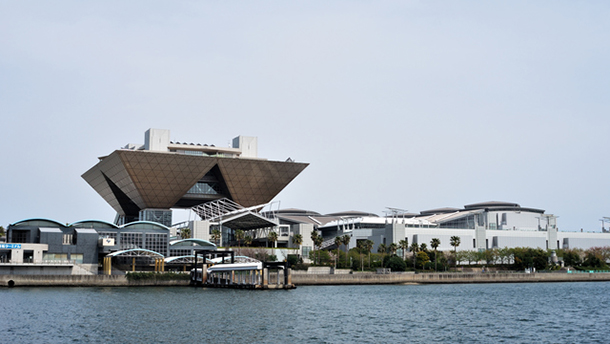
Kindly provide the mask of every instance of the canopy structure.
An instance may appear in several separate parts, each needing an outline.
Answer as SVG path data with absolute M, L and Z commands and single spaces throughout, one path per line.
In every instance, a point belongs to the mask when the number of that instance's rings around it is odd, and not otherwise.
M 247 256 L 234 256 L 234 262 L 237 263 L 260 263 L 260 260 L 255 259 Z M 212 263 L 221 263 L 227 261 L 231 261 L 231 257 L 220 257 L 216 258 L 207 260 Z
M 193 238 L 189 238 L 187 239 L 176 240 L 169 243 L 170 247 L 174 248 L 181 247 L 186 247 L 191 248 L 195 247 L 199 249 L 205 249 L 207 248 L 211 250 L 216 250 L 217 246 L 213 243 L 209 241 L 201 239 Z
M 262 216 L 258 211 L 268 204 L 262 204 L 246 208 L 231 200 L 224 198 L 218 200 L 209 202 L 193 207 L 192 210 L 203 220 L 221 223 L 222 225 L 232 229 L 248 230 L 261 228 L 272 227 L 277 225 L 276 221 Z
M 169 257 L 165 258 L 165 263 L 168 264 L 192 264 L 195 257 L 194 255 L 185 255 L 187 256 L 183 256 Z M 204 260 L 200 257 L 198 257 L 198 261 L 200 264 Z
M 106 257 L 142 257 L 159 258 L 163 258 L 165 257 L 161 254 L 157 252 L 149 250 L 137 248 L 133 249 L 132 249 L 117 251 L 108 254 Z

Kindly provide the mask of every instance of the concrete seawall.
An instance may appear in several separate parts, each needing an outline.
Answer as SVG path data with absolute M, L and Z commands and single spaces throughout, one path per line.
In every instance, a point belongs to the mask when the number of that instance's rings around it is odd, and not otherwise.
M 407 283 L 430 284 L 473 283 L 521 283 L 544 282 L 567 282 L 590 281 L 610 281 L 610 273 L 580 273 L 576 274 L 560 273 L 449 273 L 425 273 L 421 274 L 407 273 L 379 274 L 368 273 L 358 273 L 354 274 L 327 275 L 317 274 L 294 274 L 291 281 L 296 285 L 349 285 L 372 284 L 398 284 Z
M 56 287 L 60 286 L 73 287 L 118 287 L 141 286 L 189 286 L 189 280 L 152 280 L 130 281 L 123 275 L 31 275 L 0 275 L 0 287 L 6 287 L 10 286 L 19 287 L 29 286 L 46 287 Z
M 302 274 L 296 273 L 292 275 L 292 283 L 297 286 L 312 285 L 357 285 L 380 284 L 440 284 L 463 283 L 525 283 L 548 282 L 610 281 L 610 273 L 496 273 L 425 273 L 421 274 L 407 273 L 378 274 L 372 273 L 337 274 Z M 61 286 L 70 287 L 122 287 L 155 286 L 189 286 L 189 280 L 150 280 L 130 281 L 123 275 L 0 275 L 0 287 L 12 286 L 17 287 L 57 287 Z

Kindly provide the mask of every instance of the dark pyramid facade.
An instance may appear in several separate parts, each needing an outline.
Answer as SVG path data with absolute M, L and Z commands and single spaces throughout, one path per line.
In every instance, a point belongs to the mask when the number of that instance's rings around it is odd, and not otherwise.
M 138 216 L 137 211 L 149 208 L 163 209 L 178 208 L 186 208 L 212 200 L 222 198 L 228 198 L 246 207 L 268 203 L 298 175 L 307 167 L 308 163 L 284 162 L 256 159 L 198 156 L 174 153 L 134 150 L 118 150 L 106 157 L 81 176 L 121 215 Z M 215 169 L 211 175 L 218 176 L 219 192 L 203 195 L 186 193 L 213 169 Z

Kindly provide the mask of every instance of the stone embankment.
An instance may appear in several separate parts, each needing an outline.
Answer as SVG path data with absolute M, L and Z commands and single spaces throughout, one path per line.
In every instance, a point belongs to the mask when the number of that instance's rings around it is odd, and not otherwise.
M 189 286 L 189 280 L 151 280 L 129 281 L 125 275 L 0 275 L 0 287 L 21 287 L 26 286 L 49 287 L 57 287 L 61 286 L 72 287 L 118 287 L 141 286 Z
M 440 284 L 463 283 L 513 283 L 558 282 L 605 281 L 610 281 L 610 273 L 567 273 L 563 272 L 553 273 L 424 273 L 418 274 L 412 273 L 392 273 L 384 274 L 355 272 L 351 273 L 302 273 L 296 272 L 291 275 L 293 285 L 297 286 L 312 285 L 357 285 L 380 284 Z M 0 287 L 57 287 L 61 286 L 70 287 L 115 287 L 148 286 L 189 286 L 189 280 L 148 280 L 130 281 L 123 275 L 0 275 Z
M 610 281 L 610 273 L 581 273 L 575 274 L 562 272 L 554 273 L 425 273 L 417 274 L 416 273 L 401 273 L 380 274 L 372 273 L 334 274 L 292 274 L 292 282 L 296 285 L 353 285 L 376 284 L 440 284 L 463 283 L 521 283 L 544 282 L 567 282 L 590 281 Z

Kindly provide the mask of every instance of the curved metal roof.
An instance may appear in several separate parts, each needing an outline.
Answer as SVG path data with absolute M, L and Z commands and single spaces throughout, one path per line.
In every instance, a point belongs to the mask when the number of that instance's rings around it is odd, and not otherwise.
M 432 209 L 423 211 L 420 212 L 421 215 L 429 215 L 438 214 L 451 213 L 456 212 L 461 210 L 462 209 L 447 207 L 443 208 Z
M 327 214 L 326 215 L 326 216 L 339 217 L 380 217 L 376 214 L 367 212 L 357 211 L 351 210 L 353 211 L 346 211 Z
M 11 224 L 11 226 L 15 226 L 21 224 L 25 222 L 36 221 L 40 221 L 52 223 L 62 227 L 66 227 L 70 225 L 63 224 L 55 220 L 50 219 L 46 218 L 28 218 L 30 219 L 25 219 L 20 221 L 14 222 L 16 223 Z
M 87 223 L 97 223 L 105 225 L 112 228 L 118 228 L 120 227 L 112 223 L 106 221 L 93 219 L 86 219 L 88 220 L 83 220 L 74 222 L 69 225 L 71 226 L 75 226 L 75 227 L 80 224 Z
M 155 256 L 160 258 L 164 258 L 164 255 L 161 254 L 157 252 L 145 249 L 135 248 L 137 249 L 132 249 L 117 251 L 111 253 L 106 256 L 109 257 L 115 257 L 121 255 L 127 256 L 129 257 L 150 256 Z
M 187 255 L 185 256 L 166 257 L 165 259 L 165 263 L 171 263 L 175 262 L 182 263 L 192 263 L 193 260 L 195 256 L 193 255 Z M 202 261 L 201 257 L 199 257 L 198 260 L 198 262 Z
M 209 241 L 201 239 L 191 238 L 187 239 L 184 239 L 173 241 L 169 243 L 170 247 L 183 246 L 198 246 L 214 248 L 214 250 L 217 246 L 213 243 Z
M 152 225 L 153 227 L 157 227 L 165 230 L 169 230 L 171 229 L 162 224 L 156 222 L 146 221 L 138 221 L 134 222 L 131 222 L 124 225 L 118 228 L 127 228 L 134 227 L 138 225 Z
M 487 202 L 483 202 L 466 205 L 463 207 L 466 209 L 476 209 L 480 208 L 497 207 L 501 207 L 505 208 L 507 207 L 516 208 L 520 208 L 520 205 L 516 203 L 509 202 L 493 201 L 489 201 Z

